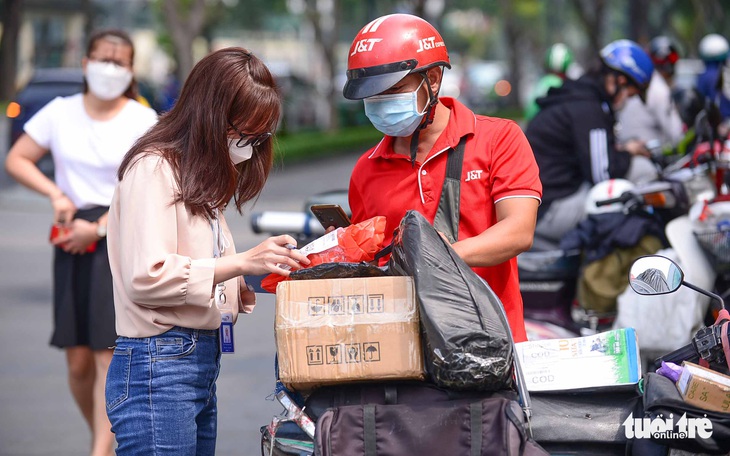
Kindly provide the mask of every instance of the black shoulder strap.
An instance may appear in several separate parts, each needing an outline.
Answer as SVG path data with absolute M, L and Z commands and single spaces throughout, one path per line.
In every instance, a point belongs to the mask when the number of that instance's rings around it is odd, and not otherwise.
M 451 243 L 458 241 L 458 235 L 460 207 L 460 187 L 461 175 L 466 137 L 465 135 L 460 141 L 456 148 L 449 151 L 446 166 L 446 174 L 439 204 L 433 225 L 436 230 L 445 234 Z

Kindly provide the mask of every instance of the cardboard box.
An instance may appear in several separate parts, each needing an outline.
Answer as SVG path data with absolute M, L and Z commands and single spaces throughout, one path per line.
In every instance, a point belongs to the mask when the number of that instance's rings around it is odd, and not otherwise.
M 305 390 L 321 385 L 363 380 L 424 379 L 424 370 L 417 305 L 412 277 L 373 277 L 363 278 L 286 281 L 278 283 L 276 295 L 275 334 L 277 348 L 280 380 L 289 388 Z
M 530 341 L 515 344 L 517 356 L 522 364 L 528 391 L 550 391 L 575 390 L 610 387 L 620 388 L 636 384 L 641 376 L 641 366 L 639 360 L 639 350 L 635 332 L 632 328 L 623 328 L 583 337 Z
M 681 374 L 677 382 L 677 387 L 681 395 L 686 402 L 703 409 L 722 412 L 726 413 L 730 412 L 730 377 L 715 371 L 711 370 L 690 362 L 685 361 L 682 365 L 683 369 Z

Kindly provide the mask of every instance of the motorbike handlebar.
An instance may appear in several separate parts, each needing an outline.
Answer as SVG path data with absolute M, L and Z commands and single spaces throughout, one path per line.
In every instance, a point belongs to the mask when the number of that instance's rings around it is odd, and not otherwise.
M 599 207 L 608 205 L 616 203 L 626 203 L 631 199 L 633 195 L 629 192 L 625 192 L 619 197 L 596 201 L 596 206 Z
M 658 358 L 654 362 L 655 368 L 658 369 L 661 365 L 662 361 L 669 362 L 679 365 L 681 365 L 683 361 L 688 361 L 698 363 L 700 358 L 700 355 L 695 346 L 691 341 L 690 343 Z

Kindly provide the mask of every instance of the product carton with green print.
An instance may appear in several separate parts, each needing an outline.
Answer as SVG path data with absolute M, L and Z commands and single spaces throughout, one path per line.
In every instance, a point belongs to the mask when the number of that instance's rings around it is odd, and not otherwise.
M 577 390 L 601 387 L 628 387 L 637 383 L 641 376 L 641 369 L 638 345 L 634 328 L 623 328 L 583 337 L 529 341 L 516 344 L 516 353 L 523 367 L 528 390 L 536 392 L 545 391 Z

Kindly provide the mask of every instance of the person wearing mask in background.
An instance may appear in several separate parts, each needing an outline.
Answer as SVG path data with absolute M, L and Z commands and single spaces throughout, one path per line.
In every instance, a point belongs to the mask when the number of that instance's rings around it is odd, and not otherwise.
M 656 170 L 643 143 L 635 139 L 618 145 L 614 136 L 615 112 L 621 108 L 629 97 L 638 94 L 643 99 L 653 73 L 653 65 L 650 58 L 639 45 L 629 40 L 616 40 L 600 50 L 600 60 L 585 74 L 576 81 L 568 80 L 559 88 L 552 89 L 547 96 L 538 100 L 541 109 L 528 126 L 525 133 L 531 145 L 540 170 L 540 177 L 543 187 L 543 200 L 539 209 L 535 238 L 536 248 L 555 248 L 563 236 L 583 219 L 586 196 L 593 185 L 611 178 L 626 178 L 637 184 L 656 178 Z
M 672 98 L 673 77 L 676 63 L 679 59 L 678 49 L 671 39 L 665 36 L 657 36 L 649 42 L 649 54 L 654 65 L 655 70 L 648 88 L 645 103 L 637 96 L 629 98 L 624 107 L 617 114 L 618 125 L 617 132 L 617 138 L 620 143 L 625 143 L 632 139 L 636 139 L 646 143 L 655 155 L 660 156 L 663 150 L 671 150 L 682 138 L 684 133 L 682 120 Z
M 53 207 L 53 222 L 59 234 L 51 241 L 55 247 L 53 265 L 54 313 L 54 329 L 50 344 L 65 350 L 70 390 L 92 432 L 92 455 L 110 455 L 113 451 L 114 439 L 105 410 L 104 389 L 107 371 L 116 337 L 112 282 L 107 255 L 107 213 L 116 182 L 116 171 L 125 154 L 136 140 L 157 121 L 156 112 L 135 101 L 137 93 L 133 70 L 134 46 L 128 34 L 120 30 L 102 30 L 91 35 L 82 65 L 84 72 L 84 93 L 53 99 L 24 125 L 25 132 L 12 147 L 6 160 L 6 168 L 9 174 L 25 186 L 48 197 Z M 55 182 L 46 177 L 35 164 L 49 151 L 53 156 Z
M 704 71 L 697 76 L 696 85 L 697 90 L 704 96 L 708 98 L 719 107 L 720 113 L 723 119 L 730 118 L 730 93 L 724 95 L 722 89 L 721 77 L 723 65 L 730 55 L 730 45 L 727 39 L 721 35 L 715 33 L 711 33 L 702 38 L 698 46 L 699 54 L 704 63 L 705 67 Z
M 310 261 L 296 249 L 296 240 L 287 235 L 272 237 L 246 252 L 237 253 L 223 213 L 231 199 L 240 213 L 244 204 L 260 195 L 273 163 L 273 133 L 280 119 L 281 95 L 270 72 L 261 60 L 243 48 L 225 48 L 205 56 L 191 71 L 174 106 L 129 151 L 119 167 L 117 184 L 109 214 L 109 258 L 112 273 L 118 337 L 107 379 L 106 392 L 107 411 L 118 443 L 117 455 L 214 455 L 217 435 L 216 380 L 219 374 L 221 353 L 233 351 L 233 327 L 239 312 L 252 312 L 255 295 L 242 276 L 276 273 L 286 276 L 289 268 L 297 269 Z
M 416 210 L 432 223 L 435 219 L 446 173 L 447 156 L 463 149 L 458 238 L 452 245 L 457 254 L 489 284 L 504 306 L 515 342 L 526 340 L 521 297 L 515 256 L 531 247 L 541 189 L 537 167 L 526 138 L 517 124 L 509 120 L 476 115 L 455 99 L 438 96 L 444 68 L 450 66 L 447 48 L 438 31 L 425 20 L 409 14 L 394 14 L 378 18 L 366 25 L 356 36 L 349 51 L 347 78 L 343 91 L 345 98 L 364 101 L 365 113 L 373 125 L 385 135 L 379 143 L 359 158 L 352 172 L 349 189 L 349 202 L 354 224 L 378 215 L 386 217 L 386 244 L 391 241 L 392 233 L 408 210 Z
M 544 67 L 545 74 L 538 81 L 531 94 L 526 108 L 524 117 L 526 122 L 532 120 L 539 110 L 539 106 L 536 101 L 539 98 L 545 96 L 551 87 L 560 87 L 567 78 L 567 72 L 573 61 L 573 54 L 569 47 L 563 43 L 555 43 L 547 50 L 545 58 Z

